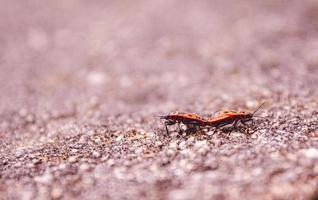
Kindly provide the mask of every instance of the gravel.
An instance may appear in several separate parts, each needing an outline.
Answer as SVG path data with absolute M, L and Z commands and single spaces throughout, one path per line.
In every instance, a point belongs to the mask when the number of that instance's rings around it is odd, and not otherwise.
M 11 1 L 0 8 L 0 26 L 3 30 L 0 35 L 0 199 L 235 199 L 318 199 L 318 59 L 318 4 L 314 1 L 239 1 L 154 1 L 59 1 L 43 2 L 32 0 L 25 2 Z M 227 126 L 213 134 L 213 130 L 195 131 L 181 134 L 172 125 L 167 135 L 163 122 L 155 116 L 177 111 L 194 112 L 207 117 L 223 109 L 254 110 L 262 101 L 267 103 L 256 115 L 255 124 L 247 134 L 242 127 L 231 132 Z

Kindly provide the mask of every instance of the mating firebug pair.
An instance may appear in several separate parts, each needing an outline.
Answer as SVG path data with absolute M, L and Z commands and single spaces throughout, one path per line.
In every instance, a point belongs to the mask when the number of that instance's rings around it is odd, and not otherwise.
M 172 113 L 167 115 L 159 116 L 160 118 L 165 120 L 165 122 L 164 122 L 167 133 L 169 133 L 168 129 L 168 125 L 169 126 L 176 124 L 179 126 L 179 131 L 180 129 L 180 125 L 181 123 L 189 127 L 211 127 L 215 128 L 214 132 L 215 132 L 220 128 L 227 125 L 232 124 L 235 129 L 236 127 L 238 122 L 240 122 L 244 125 L 247 125 L 246 122 L 250 122 L 250 120 L 253 124 L 253 119 L 254 115 L 264 104 L 263 102 L 254 112 L 234 111 L 225 111 L 215 116 L 209 118 L 205 118 L 193 113 Z

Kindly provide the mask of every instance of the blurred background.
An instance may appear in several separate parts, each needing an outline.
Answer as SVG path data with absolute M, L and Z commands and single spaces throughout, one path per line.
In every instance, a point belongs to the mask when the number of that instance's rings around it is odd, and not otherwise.
M 275 0 L 263 1 L 248 0 L 232 1 L 213 0 L 191 1 L 172 0 L 168 1 L 150 0 L 145 1 L 75 0 L 51 0 L 3 1 L 0 7 L 0 140 L 2 158 L 12 154 L 12 165 L 8 164 L 2 166 L 3 188 L 14 185 L 18 177 L 32 177 L 50 169 L 46 164 L 34 171 L 30 172 L 20 166 L 14 168 L 14 155 L 22 149 L 30 148 L 36 151 L 34 147 L 38 145 L 47 145 L 57 138 L 62 141 L 67 138 L 83 134 L 80 130 L 84 126 L 106 126 L 117 137 L 120 131 L 128 132 L 132 129 L 151 131 L 161 136 L 164 129 L 162 123 L 155 119 L 154 115 L 165 114 L 178 110 L 209 115 L 219 110 L 228 108 L 253 110 L 262 101 L 271 101 L 268 110 L 272 112 L 266 116 L 292 116 L 299 114 L 296 119 L 312 116 L 317 108 L 318 63 L 318 2 L 314 0 L 298 1 Z M 307 131 L 315 130 L 316 125 L 307 126 Z M 180 187 L 180 183 L 168 186 Z M 8 190 L 2 190 L 4 194 L 9 194 Z
M 316 1 L 239 1 L 188 1 L 184 2 L 176 1 L 163 2 L 159 1 L 89 1 L 64 0 L 56 1 L 39 1 L 33 0 L 25 2 L 10 1 L 1 7 L 1 88 L 2 94 L 1 105 L 7 109 L 14 108 L 27 104 L 42 109 L 44 105 L 62 108 L 67 101 L 86 102 L 92 97 L 98 97 L 100 102 L 109 107 L 108 113 L 114 109 L 120 112 L 136 108 L 135 112 L 156 105 L 156 109 L 162 105 L 168 111 L 178 108 L 186 110 L 190 103 L 210 110 L 217 105 L 242 99 L 247 100 L 259 97 L 272 97 L 289 92 L 299 95 L 305 95 L 312 92 L 305 84 L 317 84 L 317 54 L 318 50 L 317 31 L 318 6 Z

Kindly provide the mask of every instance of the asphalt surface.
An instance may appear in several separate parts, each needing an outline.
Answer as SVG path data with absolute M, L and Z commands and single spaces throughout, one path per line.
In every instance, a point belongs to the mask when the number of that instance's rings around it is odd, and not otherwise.
M 305 1 L 164 1 L 76 1 L 72 0 L 44 1 L 35 0 L 21 1 L 14 0 L 1 3 L 0 11 L 0 199 L 229 199 L 318 199 L 318 191 L 318 2 L 309 0 Z M 223 109 L 246 110 L 253 111 L 263 101 L 267 105 L 259 111 L 254 125 L 247 134 L 241 126 L 230 133 L 231 128 L 227 127 L 214 133 L 207 130 L 179 134 L 176 127 L 170 126 L 170 133 L 166 134 L 163 122 L 155 116 L 177 111 L 192 112 L 208 117 Z

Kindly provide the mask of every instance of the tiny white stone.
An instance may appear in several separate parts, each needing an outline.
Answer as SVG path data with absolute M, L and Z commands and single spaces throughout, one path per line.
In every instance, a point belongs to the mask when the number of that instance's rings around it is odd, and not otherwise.
M 156 135 L 152 132 L 146 134 L 148 138 L 155 138 Z
M 190 155 L 190 153 L 189 149 L 183 149 L 185 150 L 181 150 L 180 153 L 181 154 L 186 155 Z
M 21 162 L 17 162 L 14 166 L 18 168 L 22 166 L 22 163 Z
M 202 141 L 198 141 L 194 144 L 194 148 L 197 149 L 202 148 L 200 147 L 204 147 L 208 145 L 207 143 L 208 142 L 204 140 Z
M 101 143 L 101 139 L 99 138 L 97 138 L 93 141 L 98 144 Z
M 101 153 L 97 151 L 94 151 L 93 153 L 93 157 L 96 158 L 100 158 L 101 157 Z
M 86 163 L 84 163 L 79 166 L 79 171 L 81 172 L 88 171 L 90 169 L 90 165 Z
M 109 158 L 109 156 L 105 156 L 101 158 L 101 161 L 107 161 Z
M 115 168 L 113 172 L 116 178 L 120 179 L 124 179 L 125 178 L 125 174 L 123 168 Z
M 197 151 L 199 152 L 197 153 L 204 154 L 209 150 L 206 148 L 201 148 Z
M 71 153 L 77 153 L 78 151 L 78 149 L 73 149 L 72 148 Z
M 190 137 L 187 141 L 188 144 L 190 144 L 194 142 L 195 138 L 194 137 Z
M 26 119 L 26 121 L 30 123 L 33 122 L 34 122 L 34 116 L 32 114 L 28 114 L 25 119 Z
M 61 197 L 63 193 L 63 189 L 59 186 L 56 186 L 52 188 L 51 195 L 52 199 L 57 199 L 61 198 Z
M 197 141 L 194 145 L 194 149 L 198 151 L 198 153 L 204 154 L 209 150 L 209 146 L 207 142 L 208 141 L 203 140 L 205 141 Z
M 186 143 L 187 142 L 183 141 L 179 143 L 179 149 L 183 150 L 184 149 L 187 147 L 186 144 Z
M 24 109 L 19 110 L 19 114 L 21 117 L 25 117 L 28 113 L 27 109 L 23 108 Z
M 95 71 L 91 71 L 93 72 L 89 72 L 87 76 L 87 82 L 92 85 L 96 85 L 95 86 L 104 84 L 106 81 L 106 75 L 104 73 Z
M 65 170 L 67 167 L 68 166 L 64 163 L 60 163 L 62 164 L 58 165 L 58 169 L 63 170 Z
M 257 106 L 257 103 L 254 101 L 248 101 L 244 104 L 249 108 L 253 108 Z
M 50 183 L 53 181 L 53 177 L 50 173 L 46 173 L 41 176 L 38 176 L 33 179 L 38 183 L 46 185 L 52 184 Z
M 121 141 L 124 137 L 124 135 L 119 135 L 116 139 L 117 142 Z
M 171 156 L 175 155 L 175 151 L 171 150 L 173 149 L 168 149 L 170 150 L 167 150 L 166 154 L 169 156 Z
M 88 138 L 88 136 L 84 135 L 80 137 L 79 142 L 79 143 L 84 144 L 87 142 Z
M 177 145 L 178 147 L 177 142 L 177 141 L 170 143 L 170 145 L 169 145 L 171 149 L 177 149 Z
M 33 159 L 32 162 L 33 164 L 37 164 L 41 163 L 41 160 L 37 159 Z
M 109 159 L 107 162 L 107 165 L 112 166 L 116 163 L 115 162 L 113 159 Z
M 206 134 L 206 135 L 211 136 L 214 134 L 214 131 L 208 131 Z
M 26 153 L 22 150 L 18 150 L 15 154 L 15 156 L 19 158 L 20 157 L 24 156 L 25 154 Z
M 73 163 L 77 162 L 77 157 L 73 156 L 68 159 L 69 161 L 69 162 Z
M 93 136 L 95 133 L 95 131 L 94 130 L 90 130 L 85 133 L 89 136 Z
M 136 156 L 137 155 L 140 155 L 143 151 L 143 149 L 141 148 L 137 148 L 135 151 Z
M 318 149 L 314 148 L 308 148 L 310 149 L 303 150 L 303 154 L 308 158 L 313 159 L 318 159 Z

